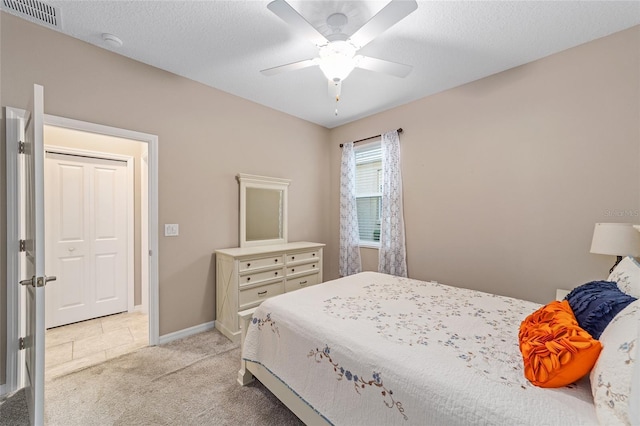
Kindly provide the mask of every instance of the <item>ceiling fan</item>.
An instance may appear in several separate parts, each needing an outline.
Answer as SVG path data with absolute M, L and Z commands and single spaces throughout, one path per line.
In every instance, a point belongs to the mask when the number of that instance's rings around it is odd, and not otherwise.
M 284 0 L 274 0 L 266 6 L 276 15 L 292 27 L 293 31 L 315 44 L 319 50 L 318 57 L 261 70 L 262 75 L 270 76 L 287 71 L 291 71 L 318 65 L 328 80 L 330 92 L 337 102 L 340 100 L 341 84 L 355 67 L 402 77 L 406 77 L 412 70 L 412 66 L 375 58 L 355 54 L 359 50 L 379 35 L 403 19 L 417 9 L 417 4 L 415 0 L 392 0 L 382 9 L 351 36 L 344 34 L 342 30 L 348 22 L 347 16 L 342 13 L 334 13 L 327 18 L 326 23 L 333 33 L 326 37 L 315 28 L 292 7 Z

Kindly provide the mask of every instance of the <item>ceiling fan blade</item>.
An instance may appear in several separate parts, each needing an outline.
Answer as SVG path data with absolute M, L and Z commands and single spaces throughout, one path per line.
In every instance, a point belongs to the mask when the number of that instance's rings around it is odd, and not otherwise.
M 313 59 L 309 59 L 300 61 L 283 65 L 270 68 L 259 71 L 266 76 L 270 76 L 278 74 L 283 72 L 292 71 L 312 66 L 317 65 L 317 61 Z
M 316 45 L 320 46 L 325 44 L 329 41 L 319 32 L 293 8 L 285 0 L 275 0 L 267 5 L 267 8 L 292 27 L 295 32 L 301 36 L 309 40 Z
M 384 73 L 403 78 L 407 76 L 411 71 L 413 67 L 412 66 L 394 62 L 365 56 L 359 56 L 358 58 L 357 67 L 372 71 Z
M 418 6 L 415 0 L 392 0 L 382 9 L 359 29 L 349 38 L 349 41 L 358 48 L 363 47 L 379 35 L 416 10 Z

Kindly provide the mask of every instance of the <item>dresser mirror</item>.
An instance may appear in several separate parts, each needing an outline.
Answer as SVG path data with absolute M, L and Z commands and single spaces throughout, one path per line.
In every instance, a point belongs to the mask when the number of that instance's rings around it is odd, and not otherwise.
M 248 247 L 287 243 L 287 199 L 290 180 L 286 179 L 252 175 L 240 173 L 237 177 L 240 187 L 240 247 Z

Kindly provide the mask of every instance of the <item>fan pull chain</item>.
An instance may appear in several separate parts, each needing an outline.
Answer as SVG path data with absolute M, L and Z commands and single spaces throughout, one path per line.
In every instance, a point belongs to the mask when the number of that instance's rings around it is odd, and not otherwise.
M 337 79 L 330 80 L 329 83 L 329 89 L 330 93 L 335 99 L 335 108 L 334 112 L 335 116 L 338 116 L 338 104 L 340 99 L 341 93 L 341 80 L 336 78 Z

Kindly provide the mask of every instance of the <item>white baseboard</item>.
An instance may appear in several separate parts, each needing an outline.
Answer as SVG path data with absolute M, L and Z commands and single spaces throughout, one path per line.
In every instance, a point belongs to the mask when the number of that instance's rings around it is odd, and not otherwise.
M 164 335 L 159 337 L 159 345 L 165 344 L 175 340 L 187 337 L 203 332 L 211 330 L 215 327 L 215 320 L 210 322 L 204 323 L 199 325 L 188 328 Z
M 133 312 L 141 312 L 146 314 L 149 313 L 145 310 L 143 305 L 142 304 L 140 305 L 135 305 L 132 311 Z

